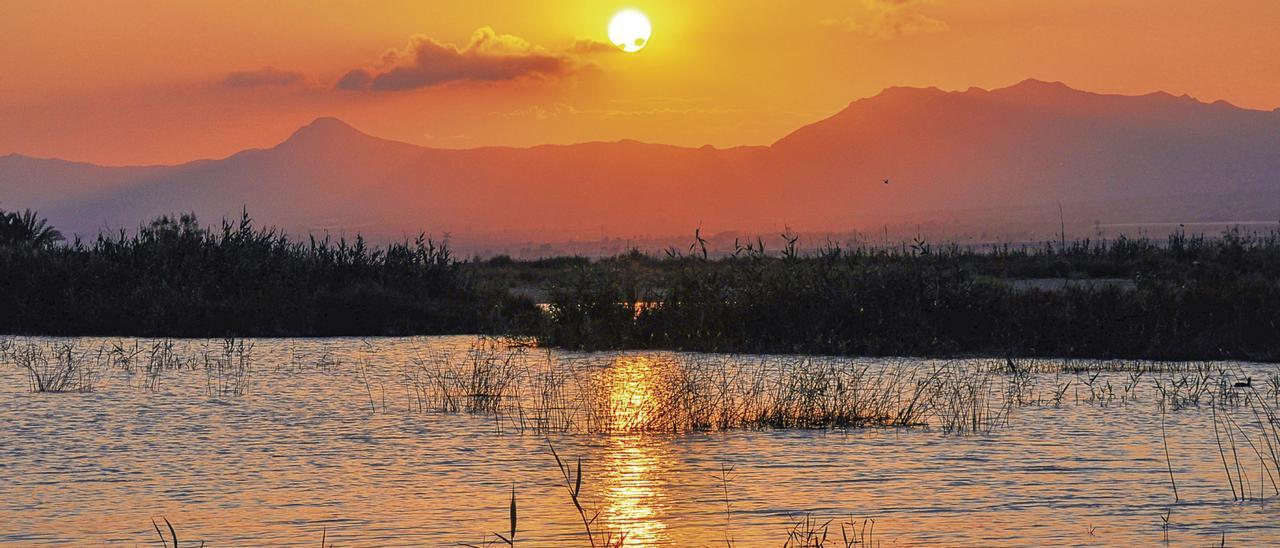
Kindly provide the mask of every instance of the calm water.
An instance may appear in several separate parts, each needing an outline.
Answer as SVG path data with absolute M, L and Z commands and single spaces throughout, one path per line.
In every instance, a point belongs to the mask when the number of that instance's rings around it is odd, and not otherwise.
M 169 518 L 183 543 L 206 540 L 209 546 L 317 545 L 323 533 L 338 546 L 454 545 L 479 542 L 506 528 L 510 489 L 515 485 L 520 513 L 518 538 L 526 545 L 584 545 L 580 524 L 547 444 L 569 459 L 583 458 L 585 506 L 599 509 L 600 528 L 628 533 L 628 545 L 719 546 L 730 536 L 738 546 L 781 546 L 794 519 L 875 519 L 875 539 L 887 545 L 1159 544 L 1216 544 L 1280 544 L 1280 508 L 1264 463 L 1241 456 L 1248 489 L 1273 495 L 1270 501 L 1233 502 L 1214 436 L 1209 407 L 1171 410 L 1165 420 L 1181 503 L 1175 505 L 1166 467 L 1152 372 L 1123 400 L 1092 401 L 1081 392 L 1086 375 L 1038 374 L 1042 386 L 1069 386 L 1061 404 L 1015 405 L 990 433 L 956 435 L 934 427 L 905 429 L 743 430 L 685 433 L 612 433 L 599 421 L 552 432 L 518 428 L 508 417 L 435 412 L 406 372 L 465 358 L 475 338 L 449 337 L 395 339 L 257 340 L 242 389 L 229 392 L 201 366 L 166 370 L 154 378 L 113 368 L 98 371 L 93 393 L 32 393 L 24 370 L 9 362 L 0 366 L 0 543 L 16 545 L 130 545 L 156 542 L 151 519 Z M 721 368 L 762 363 L 760 359 L 656 353 L 578 354 L 530 350 L 528 359 L 575 368 L 572 377 L 614 377 L 611 410 L 629 425 L 658 381 L 654 372 L 686 360 L 711 360 Z M 179 341 L 173 353 L 195 363 L 201 352 L 220 351 L 221 341 Z M 1252 375 L 1259 394 L 1271 365 L 1218 364 L 1241 376 Z M 1090 381 L 1122 391 L 1129 374 L 1115 372 Z M 114 343 L 116 339 L 75 339 L 80 351 Z M 1219 411 L 1243 423 L 1253 418 L 1249 408 Z M 939 361 L 898 362 L 893 367 L 937 368 Z M 854 359 L 850 363 L 874 371 L 886 362 Z M 732 466 L 727 486 L 717 477 Z

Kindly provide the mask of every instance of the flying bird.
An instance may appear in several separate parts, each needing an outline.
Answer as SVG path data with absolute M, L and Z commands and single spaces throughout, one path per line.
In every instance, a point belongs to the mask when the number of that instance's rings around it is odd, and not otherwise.
M 887 178 L 883 180 L 883 184 L 887 185 L 890 183 L 890 179 Z

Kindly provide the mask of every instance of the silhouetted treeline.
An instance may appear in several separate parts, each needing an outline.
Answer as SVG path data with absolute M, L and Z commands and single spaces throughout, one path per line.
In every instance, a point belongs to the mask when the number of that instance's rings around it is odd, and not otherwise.
M 1164 242 L 1124 239 L 1103 243 L 1089 241 L 975 252 L 952 246 L 937 249 L 922 241 L 895 250 L 826 248 L 809 254 L 798 253 L 792 238 L 777 255 L 763 252 L 763 243 L 741 246 L 733 257 L 707 261 L 705 254 L 671 255 L 664 261 L 632 254 L 564 270 L 551 293 L 551 314 L 539 331 L 545 344 L 584 348 L 658 348 L 708 351 L 940 356 L 975 354 L 1023 356 L 1182 359 L 1221 358 L 1280 360 L 1280 234 L 1246 235 L 1233 231 L 1218 238 L 1189 237 L 1179 232 Z M 1077 282 L 1034 283 L 1045 278 L 1066 278 Z
M 447 248 L 422 237 L 413 242 L 372 249 L 359 237 L 354 242 L 322 240 L 294 241 L 273 230 L 255 228 L 247 214 L 236 223 L 224 221 L 219 230 L 202 229 L 192 216 L 163 217 L 140 229 L 135 236 L 98 237 L 95 241 L 58 245 L 61 236 L 31 214 L 0 213 L 0 332 L 38 334 L 196 336 L 370 335 L 472 333 L 506 329 L 504 318 L 518 316 L 511 307 L 520 305 L 502 293 L 484 292 L 464 273 Z
M 1078 241 L 977 251 L 918 242 L 893 249 L 827 247 L 802 254 L 791 237 L 775 252 L 758 239 L 727 258 L 708 258 L 699 238 L 689 252 L 657 257 L 636 252 L 597 261 L 571 256 L 524 262 L 507 258 L 458 262 L 447 249 L 425 238 L 375 249 L 363 241 L 293 240 L 273 230 L 255 228 L 247 216 L 213 230 L 201 228 L 191 216 L 158 219 L 132 235 L 68 243 L 35 213 L 0 213 L 0 332 L 36 334 L 191 336 L 282 336 L 501 333 L 535 335 L 542 344 L 585 349 L 652 348 L 707 351 L 939 356 L 986 355 L 1177 359 L 1228 358 L 1280 361 L 1280 233 L 1244 234 L 1234 230 L 1214 239 L 1177 233 L 1163 241 L 1121 239 L 1105 242 Z M 546 314 L 532 305 L 535 300 L 547 301 Z

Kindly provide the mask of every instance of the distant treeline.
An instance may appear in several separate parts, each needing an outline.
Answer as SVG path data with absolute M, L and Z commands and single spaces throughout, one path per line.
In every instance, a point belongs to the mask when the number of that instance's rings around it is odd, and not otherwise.
M 273 230 L 256 228 L 248 215 L 212 230 L 200 227 L 193 216 L 161 217 L 132 235 L 102 236 L 91 242 L 58 243 L 63 237 L 32 213 L 0 213 L 0 332 L 55 335 L 254 336 L 383 335 L 469 333 L 507 329 L 502 321 L 519 314 L 501 307 L 520 305 L 503 294 L 485 294 L 460 267 L 447 248 L 425 238 L 375 249 L 358 238 L 353 242 L 322 240 L 294 241 Z
M 596 261 L 574 256 L 522 262 L 505 257 L 464 262 L 428 238 L 376 248 L 362 241 L 292 240 L 274 230 L 255 228 L 248 216 L 210 231 L 188 216 L 159 218 L 135 233 L 68 243 L 34 214 L 0 213 L 0 332 L 34 334 L 188 336 L 292 336 L 478 333 L 533 335 L 542 344 L 581 349 L 671 349 L 727 352 L 942 356 L 971 355 L 1179 359 L 1223 358 L 1280 361 L 1280 233 L 1249 234 L 1233 231 L 1211 238 L 1176 233 L 1165 240 L 1075 241 L 977 251 L 919 241 L 889 249 L 835 246 L 801 252 L 794 237 L 784 235 L 780 248 L 768 250 L 762 240 L 740 245 L 732 256 L 709 259 L 698 238 L 687 252 L 668 251 L 662 258 L 636 252 Z
M 989 355 L 1111 358 L 1280 360 L 1280 233 L 1248 234 L 1232 231 L 1219 238 L 1190 237 L 1180 232 L 1161 242 L 1120 238 L 1110 242 L 1056 242 L 1033 248 L 1007 247 L 980 252 L 918 241 L 895 249 L 846 249 L 834 246 L 808 253 L 799 253 L 789 237 L 777 253 L 766 252 L 762 242 L 739 246 L 735 256 L 708 261 L 695 245 L 691 254 L 670 253 L 662 260 L 635 254 L 561 269 L 553 283 L 549 316 L 539 332 L 545 344 L 584 348 L 655 348 L 726 352 L 936 356 Z M 1077 280 L 1052 284 L 1026 283 L 1047 278 Z

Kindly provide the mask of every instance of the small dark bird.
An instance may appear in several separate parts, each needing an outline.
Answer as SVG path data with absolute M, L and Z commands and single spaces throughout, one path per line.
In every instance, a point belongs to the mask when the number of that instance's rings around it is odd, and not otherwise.
M 890 179 L 887 179 L 887 178 L 883 180 L 883 184 L 887 185 L 890 183 Z
M 1233 385 L 1235 389 L 1236 388 L 1252 388 L 1252 378 L 1247 376 L 1246 381 L 1241 382 L 1237 382 Z

